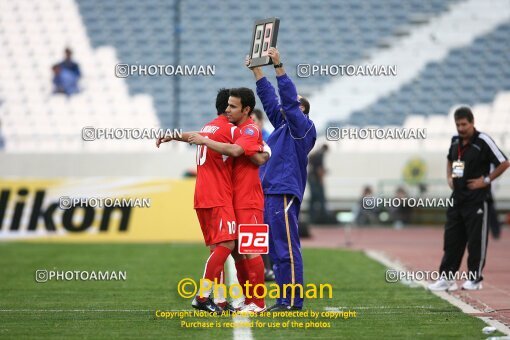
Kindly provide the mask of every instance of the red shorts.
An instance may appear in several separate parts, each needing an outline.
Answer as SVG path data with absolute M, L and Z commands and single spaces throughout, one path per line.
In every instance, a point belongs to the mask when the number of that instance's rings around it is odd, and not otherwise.
M 222 207 L 204 208 L 195 208 L 204 238 L 205 244 L 208 246 L 231 240 L 237 240 L 238 234 L 234 211 L 232 207 L 220 206 Z
M 262 210 L 251 208 L 247 208 L 249 209 L 236 209 L 235 212 L 236 220 L 238 225 L 243 224 L 263 224 L 264 222 L 264 214 Z

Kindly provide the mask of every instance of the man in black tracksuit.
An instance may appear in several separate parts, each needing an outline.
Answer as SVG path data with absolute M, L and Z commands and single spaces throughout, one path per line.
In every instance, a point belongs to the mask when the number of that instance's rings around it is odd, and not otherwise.
M 482 273 L 486 258 L 488 229 L 487 216 L 488 212 L 487 203 L 490 193 L 490 183 L 502 174 L 510 165 L 506 157 L 488 135 L 478 131 L 474 127 L 474 117 L 469 107 L 461 107 L 455 111 L 454 117 L 458 132 L 458 136 L 454 136 L 448 153 L 447 177 L 449 186 L 453 191 L 452 196 L 454 203 L 452 207 L 448 208 L 444 237 L 444 253 L 440 267 L 441 279 L 428 287 L 432 290 L 456 290 L 457 286 L 454 277 L 460 266 L 466 245 L 468 249 L 468 273 L 469 279 L 463 284 L 462 289 L 473 290 L 481 289 Z M 497 167 L 490 173 L 491 162 Z

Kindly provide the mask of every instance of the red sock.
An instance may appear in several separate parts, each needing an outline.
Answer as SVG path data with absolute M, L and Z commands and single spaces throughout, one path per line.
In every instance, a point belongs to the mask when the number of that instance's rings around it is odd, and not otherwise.
M 257 284 L 264 285 L 265 281 L 265 268 L 263 260 L 261 256 L 257 256 L 257 257 L 247 260 L 249 271 L 250 282 L 252 285 L 250 288 L 250 295 L 254 297 L 250 301 L 253 302 L 259 307 L 264 308 L 265 304 L 264 298 L 257 298 L 254 293 L 256 292 L 258 296 L 263 296 L 264 292 L 263 287 L 258 287 L 256 291 L 255 291 L 255 287 Z
M 203 278 L 210 280 L 213 284 L 215 279 L 219 284 L 220 280 L 220 276 L 224 266 L 224 264 L 231 252 L 231 250 L 225 247 L 221 246 L 217 246 L 212 253 L 207 261 Z M 208 298 L 210 294 L 210 291 L 200 297 Z
M 214 290 L 214 287 L 213 289 L 214 294 L 215 292 L 214 300 L 215 304 L 216 304 L 222 308 L 226 305 L 226 300 L 225 298 L 227 293 L 222 289 Z M 224 284 L 225 282 L 224 269 L 224 265 L 220 274 L 220 278 L 218 282 L 220 284 Z M 212 254 L 214 250 L 210 250 L 210 254 Z M 217 294 L 219 296 L 216 296 L 216 292 Z
M 249 273 L 248 268 L 247 259 L 242 259 L 235 263 L 237 273 L 237 277 L 238 281 L 241 286 L 243 294 L 245 297 L 245 305 L 249 304 L 250 300 L 247 296 L 246 285 L 246 281 L 249 281 Z

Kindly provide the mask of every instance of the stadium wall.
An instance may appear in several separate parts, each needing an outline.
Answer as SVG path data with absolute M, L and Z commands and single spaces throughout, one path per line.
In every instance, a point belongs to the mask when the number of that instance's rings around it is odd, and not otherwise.
M 194 180 L 183 176 L 186 171 L 194 168 L 194 152 L 177 152 L 163 149 L 153 153 L 94 154 L 0 154 L 0 240 L 30 239 L 59 241 L 134 242 L 202 242 L 202 237 L 193 207 Z M 409 165 L 415 166 L 417 159 L 427 188 L 426 197 L 448 197 L 450 192 L 445 183 L 445 153 L 346 153 L 332 152 L 325 158 L 327 169 L 326 188 L 330 211 L 350 210 L 360 198 L 362 186 L 372 185 L 376 195 L 391 196 L 397 187 L 404 185 L 411 196 L 416 196 L 418 187 L 405 182 L 404 175 L 413 172 Z M 149 198 L 152 203 L 150 207 L 130 209 L 129 213 L 120 209 L 114 210 L 103 207 L 66 209 L 59 209 L 59 201 L 62 196 L 79 197 Z M 494 185 L 499 208 L 508 209 L 510 198 L 510 181 L 503 177 Z M 305 214 L 309 204 L 302 204 Z
M 176 180 L 138 177 L 68 177 L 47 179 L 2 179 L 0 187 L 0 240 L 35 240 L 77 242 L 202 242 L 202 236 L 193 207 L 194 179 L 180 179 Z
M 49 178 L 72 177 L 105 176 L 154 176 L 172 178 L 181 178 L 186 169 L 195 168 L 195 152 L 191 148 L 188 152 L 168 152 L 164 150 L 158 150 L 152 153 L 46 153 L 0 153 L 0 177 L 32 177 Z M 446 158 L 446 151 L 442 153 L 401 153 L 365 152 L 361 153 L 347 152 L 332 152 L 327 154 L 325 161 L 328 172 L 328 177 L 353 178 L 367 178 L 373 183 L 381 179 L 401 179 L 402 169 L 408 160 L 418 157 L 422 158 L 427 164 L 429 178 L 444 178 L 444 170 Z
M 149 153 L 144 152 L 134 153 L 52 153 L 45 154 L 37 153 L 0 153 L 0 180 L 11 178 L 36 178 L 51 179 L 93 177 L 152 177 L 173 179 L 183 178 L 186 171 L 195 169 L 195 149 L 177 151 L 162 149 Z M 406 185 L 405 176 L 412 172 L 415 162 L 421 163 L 419 171 L 422 172 L 423 180 L 428 186 L 430 195 L 449 195 L 449 189 L 445 183 L 446 152 L 340 152 L 333 150 L 324 157 L 327 170 L 326 185 L 328 197 L 333 200 L 353 200 L 359 197 L 363 186 L 372 185 L 378 194 L 390 195 L 398 185 Z M 510 185 L 503 185 L 510 181 L 505 174 L 495 182 L 493 189 L 501 198 L 510 199 Z M 411 191 L 413 185 L 407 185 Z

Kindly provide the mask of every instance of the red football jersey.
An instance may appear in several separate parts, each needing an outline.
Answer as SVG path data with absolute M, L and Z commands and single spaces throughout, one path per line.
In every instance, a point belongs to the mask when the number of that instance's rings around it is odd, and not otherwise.
M 259 176 L 259 167 L 251 162 L 249 157 L 263 150 L 263 143 L 262 134 L 257 126 L 251 118 L 250 118 L 242 124 L 238 126 L 240 134 L 236 134 L 234 142 L 242 147 L 245 152 L 243 156 L 235 158 L 233 169 L 234 205 L 234 209 L 241 209 L 254 208 L 264 210 L 264 203 L 263 192 Z
M 197 164 L 197 176 L 195 188 L 194 203 L 194 208 L 208 208 L 220 206 L 232 206 L 233 195 L 232 186 L 232 181 L 233 159 L 209 149 L 204 145 L 199 145 L 197 148 L 196 160 Z M 205 137 L 218 142 L 227 143 L 233 143 L 235 135 L 239 133 L 237 127 L 228 121 L 224 115 L 220 115 L 215 119 L 204 126 L 199 133 Z

